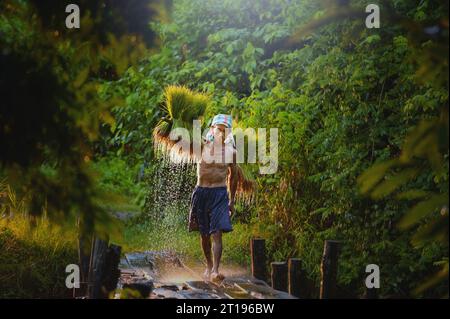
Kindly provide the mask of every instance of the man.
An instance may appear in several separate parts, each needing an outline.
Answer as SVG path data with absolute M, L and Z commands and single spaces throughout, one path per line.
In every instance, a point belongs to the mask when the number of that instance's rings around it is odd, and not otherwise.
M 189 218 L 189 231 L 198 230 L 201 236 L 201 246 L 203 250 L 207 266 L 204 275 L 206 280 L 220 281 L 225 278 L 219 271 L 219 266 L 222 253 L 222 232 L 232 232 L 231 217 L 234 212 L 234 203 L 237 186 L 237 178 L 236 153 L 234 146 L 234 141 L 231 132 L 231 124 L 232 120 L 230 115 L 219 114 L 214 117 L 209 132 L 206 137 L 206 142 L 203 146 L 201 159 L 197 162 L 197 184 L 192 194 Z M 227 178 L 229 185 L 229 195 L 227 188 Z

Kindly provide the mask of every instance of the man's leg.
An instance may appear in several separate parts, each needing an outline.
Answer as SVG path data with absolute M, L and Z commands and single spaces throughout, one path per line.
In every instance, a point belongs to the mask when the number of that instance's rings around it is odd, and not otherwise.
M 212 279 L 222 279 L 223 276 L 220 275 L 219 270 L 219 266 L 222 253 L 222 231 L 218 230 L 212 234 L 213 244 L 213 262 L 212 275 Z
M 207 265 L 207 269 L 206 269 L 204 274 L 208 281 L 211 273 L 211 269 L 213 268 L 213 263 L 211 255 L 211 240 L 210 235 L 201 235 L 201 244 L 206 261 Z

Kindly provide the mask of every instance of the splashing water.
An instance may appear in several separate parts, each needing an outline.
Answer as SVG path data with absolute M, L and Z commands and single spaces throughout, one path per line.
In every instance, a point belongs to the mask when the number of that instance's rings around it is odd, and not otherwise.
M 168 152 L 163 144 L 155 145 L 156 161 L 153 172 L 148 177 L 149 193 L 146 199 L 146 204 L 144 209 L 144 213 L 147 217 L 145 230 L 148 234 L 149 243 L 154 243 L 161 246 L 152 248 L 159 249 L 167 249 L 182 253 L 186 249 L 189 244 L 185 241 L 186 237 L 180 238 L 176 238 L 178 234 L 187 232 L 188 219 L 189 213 L 191 195 L 196 183 L 196 161 L 186 156 L 179 157 L 172 152 Z M 242 210 L 247 213 L 241 214 L 240 220 L 245 219 L 244 215 L 249 215 L 250 207 L 254 199 L 253 195 L 245 197 L 237 193 L 236 199 L 237 203 L 241 203 Z
M 196 173 L 194 164 L 185 162 L 179 163 L 175 163 L 167 156 L 158 157 L 154 171 L 148 177 L 149 193 L 146 199 L 146 204 L 144 209 L 144 213 L 147 217 L 147 229 L 149 232 L 149 242 L 159 243 L 165 246 L 155 248 L 171 249 L 175 251 L 180 251 L 180 240 L 174 237 L 175 233 L 181 229 L 187 232 L 187 227 L 189 212 L 191 194 L 196 182 Z

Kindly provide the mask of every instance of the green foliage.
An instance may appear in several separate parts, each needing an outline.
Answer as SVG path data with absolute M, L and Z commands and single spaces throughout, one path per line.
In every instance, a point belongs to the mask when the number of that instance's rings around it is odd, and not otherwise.
M 427 23 L 440 18 L 430 13 L 426 13 L 426 9 L 431 5 L 428 1 L 418 8 L 414 15 L 414 20 L 409 22 L 410 27 L 408 32 L 410 45 L 408 59 L 418 66 L 412 78 L 415 82 L 425 89 L 423 94 L 416 94 L 408 100 L 403 109 L 407 116 L 419 111 L 426 113 L 408 133 L 401 148 L 400 154 L 388 160 L 381 161 L 368 169 L 357 179 L 362 193 L 376 200 L 384 199 L 395 196 L 396 200 L 407 201 L 411 207 L 398 222 L 398 227 L 403 230 L 415 230 L 411 243 L 416 247 L 427 247 L 435 243 L 440 243 L 443 247 L 448 247 L 448 231 L 449 227 L 448 208 L 448 149 L 449 137 L 448 114 L 448 44 L 448 26 L 446 31 L 435 34 L 432 38 L 427 38 L 421 30 Z M 419 296 L 427 290 L 448 278 L 448 255 L 434 265 L 441 265 L 442 269 L 434 276 L 425 281 L 414 289 L 414 295 Z M 404 48 L 407 42 L 397 36 L 395 44 Z M 442 4 L 444 9 L 448 9 L 448 4 Z M 448 20 L 448 16 L 441 19 Z
M 29 225 L 29 220 L 22 215 L 17 214 L 13 217 L 4 215 L 0 220 L 0 277 L 1 281 L 0 298 L 72 298 L 72 290 L 65 286 L 66 274 L 65 270 L 67 265 L 77 263 L 76 233 L 69 229 L 59 228 L 50 224 L 48 220 L 41 218 L 33 226 Z
M 191 233 L 187 231 L 186 214 L 182 214 L 178 211 L 167 212 L 164 219 L 155 220 L 154 218 L 143 220 L 139 216 L 133 220 L 128 222 L 124 229 L 122 238 L 114 238 L 114 241 L 122 246 L 125 252 L 142 251 L 151 250 L 160 251 L 169 250 L 181 255 L 187 261 L 195 261 L 196 264 L 203 259 L 203 255 L 200 244 L 198 233 Z M 222 262 L 228 266 L 236 264 L 239 265 L 249 265 L 249 243 L 252 235 L 248 225 L 240 223 L 235 223 L 233 232 L 229 233 L 223 235 L 223 250 Z
M 418 278 L 426 278 L 440 268 L 435 263 L 448 257 L 448 249 L 435 238 L 417 248 L 409 242 L 416 229 L 399 230 L 397 226 L 413 202 L 438 194 L 439 205 L 448 191 L 448 150 L 429 142 L 437 137 L 445 144 L 445 127 L 436 125 L 444 105 L 448 105 L 448 13 L 448 3 L 444 1 L 423 1 L 419 7 L 407 1 L 381 2 L 388 13 L 381 29 L 367 29 L 364 24 L 364 1 L 348 1 L 349 6 L 336 6 L 336 1 L 226 1 L 180 0 L 174 2 L 173 23 L 152 23 L 152 28 L 161 35 L 162 51 L 125 73 L 123 79 L 107 85 L 116 89 L 124 88 L 130 98 L 138 92 L 138 97 L 125 107 L 133 122 L 138 123 L 142 113 L 131 113 L 143 104 L 151 116 L 142 129 L 137 129 L 134 134 L 146 137 L 161 115 L 159 111 L 165 85 L 178 84 L 207 93 L 212 99 L 204 117 L 220 112 L 232 114 L 238 127 L 279 127 L 279 171 L 273 175 L 259 175 L 255 165 L 253 171 L 258 187 L 256 203 L 245 213 L 253 234 L 268 238 L 269 260 L 282 260 L 292 256 L 301 257 L 306 271 L 314 286 L 318 287 L 320 258 L 324 239 L 341 239 L 344 243 L 340 261 L 339 284 L 353 296 L 362 294 L 365 264 L 374 263 L 380 265 L 382 272 L 381 296 L 409 296 L 416 287 Z M 439 296 L 445 288 L 444 282 L 431 291 L 421 292 L 421 296 Z M 445 223 L 435 221 L 425 232 L 438 235 L 434 230 L 448 228 Z M 410 129 L 421 122 L 423 130 L 414 135 Z M 357 183 L 358 177 L 375 163 L 384 163 L 374 167 Z M 371 193 L 373 198 L 361 196 L 360 185 L 364 193 Z M 437 32 L 428 32 L 428 26 L 437 26 Z M 148 98 L 142 93 L 147 90 L 153 93 Z
M 92 153 L 92 143 L 99 138 L 99 127 L 102 123 L 115 124 L 109 111 L 113 101 L 101 100 L 98 95 L 101 81 L 117 78 L 147 51 L 147 45 L 154 45 L 153 31 L 138 30 L 157 14 L 156 6 L 152 8 L 139 7 L 141 0 L 124 3 L 114 2 L 106 6 L 104 2 L 81 1 L 82 13 L 81 28 L 74 31 L 66 28 L 64 24 L 66 14 L 64 8 L 70 1 L 29 1 L 7 0 L 0 3 L 0 70 L 0 91 L 2 98 L 0 105 L 0 167 L 1 173 L 20 198 L 27 201 L 29 215 L 40 215 L 44 213 L 54 221 L 59 223 L 72 222 L 78 217 L 82 218 L 81 231 L 90 232 L 108 227 L 106 212 L 97 204 L 98 193 L 87 164 Z M 139 11 L 142 19 L 128 20 L 125 15 Z
M 411 241 L 415 247 L 427 246 L 431 243 L 438 242 L 448 247 L 449 224 L 448 209 L 449 202 L 448 183 L 448 160 L 448 113 L 447 108 L 443 108 L 441 117 L 422 120 L 411 132 L 407 137 L 399 157 L 376 164 L 364 172 L 358 179 L 361 191 L 375 199 L 381 199 L 396 193 L 396 199 L 414 201 L 414 204 L 398 222 L 398 227 L 402 229 L 410 229 L 416 226 L 417 230 Z M 419 294 L 437 284 L 441 280 L 448 279 L 448 257 L 441 262 L 442 269 L 433 277 L 415 288 L 414 293 Z M 422 180 L 427 177 L 433 179 L 433 187 L 424 187 L 423 183 L 416 183 L 411 186 L 412 182 Z
M 153 156 L 152 149 L 152 130 L 161 118 L 161 114 L 163 99 L 163 90 L 166 85 L 175 81 L 173 74 L 176 56 L 172 50 L 163 47 L 161 51 L 140 62 L 138 66 L 129 68 L 118 81 L 103 83 L 100 92 L 101 100 L 109 100 L 113 105 L 111 112 L 116 122 L 110 124 L 106 123 L 102 126 L 102 139 L 96 143 L 97 152 L 104 153 L 115 151 L 119 157 L 124 155 L 135 161 L 149 160 Z
M 108 211 L 140 211 L 144 203 L 144 196 L 146 193 L 143 182 L 139 180 L 139 175 L 144 173 L 140 171 L 144 168 L 139 164 L 131 165 L 124 159 L 112 155 L 96 159 L 92 164 L 92 169 L 97 173 L 97 184 L 102 193 L 109 194 L 108 200 L 103 205 L 107 206 Z

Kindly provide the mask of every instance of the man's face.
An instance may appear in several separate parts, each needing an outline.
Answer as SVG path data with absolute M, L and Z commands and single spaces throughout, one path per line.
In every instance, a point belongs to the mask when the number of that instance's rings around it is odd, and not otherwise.
M 213 126 L 213 131 L 214 139 L 215 141 L 219 141 L 224 142 L 225 138 L 225 132 L 226 126 L 222 124 L 217 124 Z

